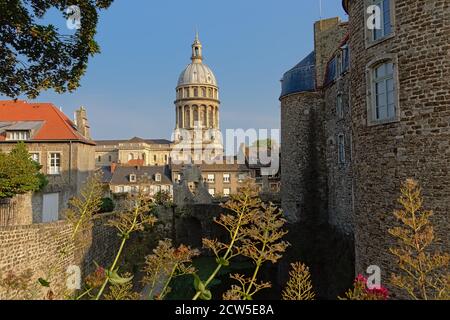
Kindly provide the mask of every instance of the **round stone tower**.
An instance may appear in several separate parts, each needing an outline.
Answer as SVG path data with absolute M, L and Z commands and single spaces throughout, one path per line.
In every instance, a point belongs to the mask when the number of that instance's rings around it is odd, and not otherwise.
M 344 0 L 344 7 L 349 15 L 351 70 L 351 105 L 353 136 L 354 205 L 355 218 L 356 272 L 365 272 L 369 265 L 378 265 L 381 269 L 383 282 L 387 284 L 395 262 L 388 249 L 395 244 L 387 229 L 398 224 L 392 213 L 399 205 L 396 200 L 399 196 L 399 188 L 406 178 L 415 178 L 423 188 L 424 208 L 435 211 L 432 219 L 440 244 L 449 247 L 450 199 L 450 54 L 448 40 L 450 30 L 448 2 L 433 0 L 428 1 L 406 0 L 377 1 L 380 10 L 367 11 L 374 1 L 358 0 Z M 376 22 L 378 12 L 380 20 L 377 27 Z
M 219 90 L 216 78 L 211 69 L 203 62 L 202 46 L 197 33 L 192 48 L 192 54 L 191 58 L 192 62 L 183 70 L 179 77 L 176 89 L 176 99 L 175 104 L 176 124 L 174 137 L 175 143 L 175 149 L 183 150 L 183 152 L 173 156 L 172 161 L 179 161 L 184 163 L 208 161 L 220 157 L 223 153 L 223 147 L 219 123 Z

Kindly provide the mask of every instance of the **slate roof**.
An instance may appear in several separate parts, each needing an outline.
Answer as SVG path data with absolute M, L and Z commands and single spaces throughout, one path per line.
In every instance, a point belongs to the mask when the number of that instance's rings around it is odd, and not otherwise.
M 313 51 L 293 68 L 286 72 L 281 80 L 282 84 L 282 90 L 281 97 L 294 93 L 301 92 L 315 91 L 315 51 Z
M 172 184 L 169 170 L 167 166 L 117 166 L 115 169 L 110 182 L 113 185 L 135 185 L 136 183 L 128 181 L 131 174 L 135 174 L 138 182 L 142 180 L 148 179 L 151 184 L 162 185 Z M 161 176 L 161 181 L 156 183 L 155 178 L 155 174 L 160 172 Z

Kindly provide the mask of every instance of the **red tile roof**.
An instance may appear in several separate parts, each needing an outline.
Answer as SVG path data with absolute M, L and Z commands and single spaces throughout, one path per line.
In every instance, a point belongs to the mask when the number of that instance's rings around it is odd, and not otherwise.
M 38 140 L 42 140 L 46 141 L 51 140 L 65 140 L 78 141 L 89 144 L 95 144 L 92 140 L 85 138 L 81 133 L 77 131 L 75 124 L 61 111 L 54 105 L 50 103 L 34 103 L 21 100 L 0 100 L 0 122 L 7 122 L 32 121 L 43 121 L 43 125 L 30 140 L 34 141 Z M 0 141 L 5 141 L 5 136 L 0 135 Z

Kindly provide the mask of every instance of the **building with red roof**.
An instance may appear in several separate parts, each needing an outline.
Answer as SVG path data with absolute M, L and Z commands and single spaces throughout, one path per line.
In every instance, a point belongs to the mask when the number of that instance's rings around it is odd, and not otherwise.
M 0 101 L 0 151 L 9 152 L 20 140 L 26 144 L 32 158 L 34 160 L 42 165 L 42 172 L 46 173 L 49 181 L 48 186 L 41 192 L 34 194 L 32 199 L 33 215 L 33 222 L 46 222 L 58 220 L 61 216 L 61 212 L 67 205 L 69 199 L 79 192 L 87 178 L 95 169 L 95 143 L 91 140 L 89 124 L 87 120 L 86 110 L 82 107 L 76 111 L 74 121 L 70 120 L 59 108 L 50 103 L 36 103 L 19 100 Z

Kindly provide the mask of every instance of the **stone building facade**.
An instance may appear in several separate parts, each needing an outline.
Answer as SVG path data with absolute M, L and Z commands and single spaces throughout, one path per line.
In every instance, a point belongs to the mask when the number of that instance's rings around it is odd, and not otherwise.
M 46 174 L 49 183 L 41 192 L 33 193 L 32 200 L 33 222 L 47 222 L 61 219 L 60 212 L 67 206 L 68 200 L 80 191 L 88 176 L 95 170 L 94 155 L 95 143 L 91 140 L 89 126 L 84 108 L 77 109 L 75 122 L 73 122 L 54 105 L 43 103 L 33 103 L 19 100 L 17 101 L 0 101 L 0 151 L 7 152 L 14 148 L 18 141 L 23 141 L 26 145 L 32 158 L 42 166 L 41 171 Z
M 414 178 L 423 186 L 424 208 L 434 210 L 433 220 L 440 244 L 448 248 L 449 241 L 450 187 L 449 173 L 450 165 L 450 52 L 448 37 L 450 33 L 450 5 L 444 1 L 387 0 L 381 1 L 349 0 L 343 2 L 350 19 L 345 24 L 336 18 L 319 21 L 314 26 L 315 43 L 313 52 L 285 75 L 282 82 L 281 107 L 281 139 L 283 153 L 281 159 L 281 189 L 283 209 L 294 228 L 302 228 L 302 224 L 308 224 L 319 233 L 326 229 L 330 234 L 322 239 L 333 238 L 349 245 L 342 248 L 354 262 L 353 273 L 365 273 L 370 264 L 380 266 L 382 273 L 382 280 L 386 285 L 396 263 L 387 249 L 394 243 L 387 230 L 395 224 L 393 212 L 398 206 L 399 187 L 408 178 Z M 380 28 L 369 28 L 373 19 L 367 8 L 375 3 L 380 9 Z M 312 272 L 317 274 L 325 270 L 319 266 Z M 305 252 L 306 259 L 314 253 Z M 331 292 L 323 289 L 324 296 Z
M 201 176 L 205 187 L 211 196 L 216 197 L 227 197 L 232 194 L 236 194 L 238 191 L 240 186 L 246 178 L 250 177 L 250 171 L 246 165 L 241 165 L 236 163 L 210 164 L 204 163 L 200 165 L 192 165 L 198 172 L 199 176 Z M 184 173 L 189 165 L 172 165 L 172 179 L 176 185 L 184 180 Z
M 160 166 L 169 164 L 170 158 L 170 154 L 172 147 L 172 142 L 165 139 L 146 139 L 135 137 L 128 140 L 97 140 L 95 150 L 95 165 L 98 167 L 103 167 L 110 166 L 114 163 L 120 165 L 129 165 L 133 166 L 137 165 L 144 166 Z
M 152 197 L 161 192 L 165 192 L 173 196 L 173 187 L 168 166 L 120 166 L 116 167 L 112 166 L 113 170 L 109 183 L 110 193 L 117 194 L 129 193 L 136 194 L 140 192 L 147 194 Z

